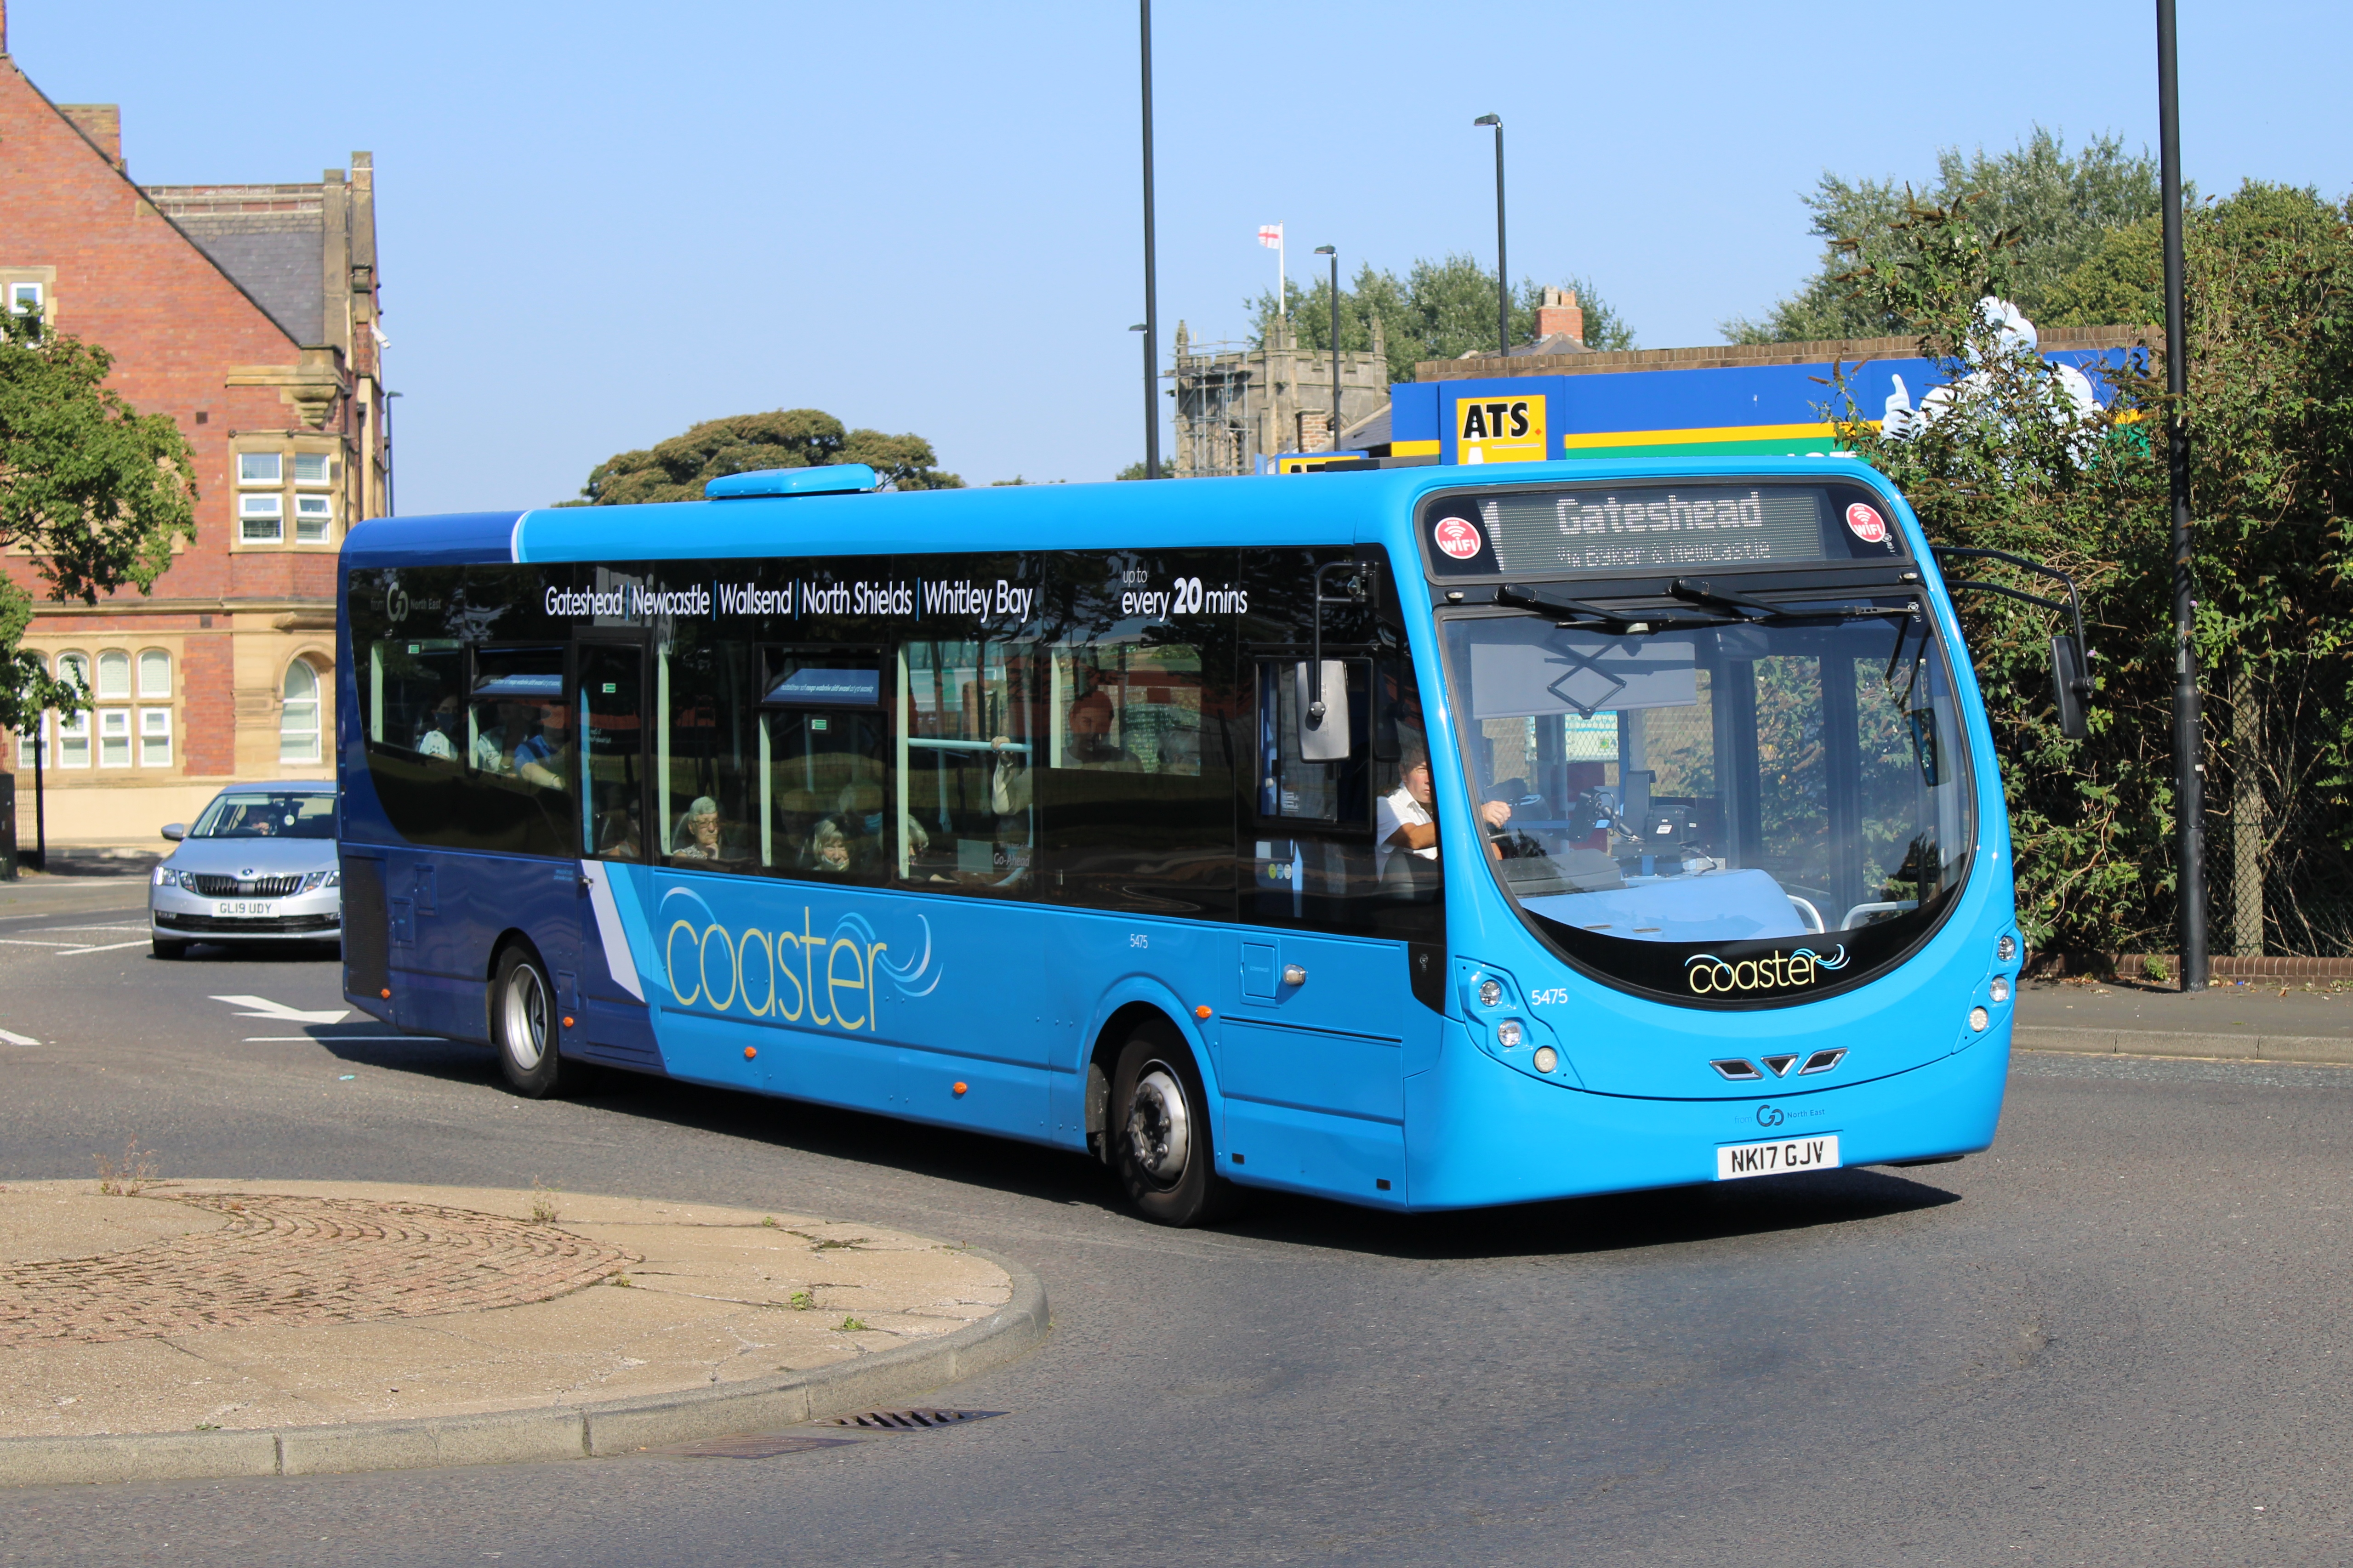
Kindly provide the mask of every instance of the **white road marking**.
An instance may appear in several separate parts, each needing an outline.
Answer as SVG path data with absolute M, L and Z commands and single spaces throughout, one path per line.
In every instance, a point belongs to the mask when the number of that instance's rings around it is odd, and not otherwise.
M 278 1022 L 332 1025 L 350 1016 L 351 1009 L 301 1010 L 255 994 L 214 995 L 211 999 L 248 1010 L 238 1012 L 238 1016 L 259 1017 Z
M 12 945 L 32 945 L 61 949 L 69 949 L 79 946 L 79 942 L 43 942 L 27 939 L 0 939 L 0 944 Z
M 58 955 L 62 956 L 93 952 L 100 952 L 149 945 L 152 939 L 142 938 L 137 941 L 96 946 L 73 947 L 62 950 Z
M 333 1035 L 310 1035 L 288 1037 L 245 1037 L 242 1043 L 269 1043 L 329 1041 L 388 1041 L 428 1039 L 437 1037 L 410 1035 L 360 1035 L 337 1034 Z
M 0 1028 L 0 1041 L 9 1045 L 24 1047 L 37 1046 L 40 1044 L 38 1040 L 15 1033 L 4 1028 Z

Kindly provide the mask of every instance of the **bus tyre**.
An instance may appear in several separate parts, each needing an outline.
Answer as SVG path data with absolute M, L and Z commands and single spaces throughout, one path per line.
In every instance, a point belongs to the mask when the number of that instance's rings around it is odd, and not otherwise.
M 1138 1030 L 1121 1051 L 1113 1080 L 1111 1132 L 1117 1168 L 1132 1202 L 1145 1218 L 1165 1225 L 1186 1227 L 1211 1222 L 1231 1211 L 1238 1194 L 1233 1185 L 1217 1174 L 1205 1092 L 1190 1053 L 1172 1029 L 1164 1026 Z
M 151 937 L 152 950 L 154 959 L 170 961 L 178 960 L 184 957 L 189 944 L 185 941 Z
M 505 949 L 499 962 L 491 989 L 491 1021 L 493 1040 L 502 1075 L 515 1092 L 530 1099 L 544 1098 L 555 1090 L 559 1069 L 554 997 L 543 968 L 528 948 L 519 944 Z

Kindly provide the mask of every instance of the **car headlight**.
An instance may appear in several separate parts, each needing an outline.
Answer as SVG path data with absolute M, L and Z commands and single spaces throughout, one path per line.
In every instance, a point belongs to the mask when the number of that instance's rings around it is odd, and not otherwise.
M 162 888 L 185 886 L 185 873 L 169 867 L 159 865 L 154 869 L 153 877 L 153 886 Z
M 306 893 L 324 888 L 337 888 L 340 884 L 340 870 L 307 873 L 300 885 L 300 892 Z

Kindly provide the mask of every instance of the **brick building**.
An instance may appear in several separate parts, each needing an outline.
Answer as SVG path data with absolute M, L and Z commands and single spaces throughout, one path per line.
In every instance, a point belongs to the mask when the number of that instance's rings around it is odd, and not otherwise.
M 391 484 L 381 352 L 371 158 L 363 152 L 316 184 L 140 187 L 126 168 L 116 106 L 52 104 L 6 52 L 5 0 L 0 0 L 0 299 L 114 354 L 111 386 L 142 412 L 170 414 L 191 442 L 196 460 L 197 531 L 146 597 L 129 590 L 89 605 L 44 602 L 25 645 L 89 685 L 96 709 L 69 724 L 47 717 L 44 769 L 48 835 L 61 840 L 152 838 L 164 822 L 188 819 L 222 784 L 236 779 L 331 776 L 334 584 L 338 543 L 351 522 L 388 510 Z M 16 770 L 26 838 L 32 837 L 30 735 L 0 742 L 0 764 Z M 19 547 L 0 557 L 0 570 L 45 598 L 30 560 Z

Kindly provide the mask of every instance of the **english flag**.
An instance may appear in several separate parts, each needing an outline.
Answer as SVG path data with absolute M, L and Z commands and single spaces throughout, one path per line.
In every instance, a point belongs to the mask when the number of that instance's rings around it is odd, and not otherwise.
M 1258 234 L 1259 242 L 1263 247 L 1279 248 L 1283 242 L 1283 228 L 1281 224 L 1261 226 Z

